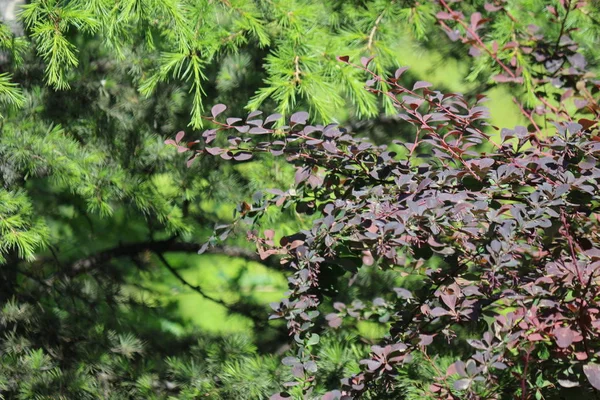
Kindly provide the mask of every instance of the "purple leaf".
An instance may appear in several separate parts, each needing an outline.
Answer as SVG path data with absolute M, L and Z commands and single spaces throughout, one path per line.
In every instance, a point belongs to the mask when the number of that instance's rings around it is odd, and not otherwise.
M 422 335 L 419 335 L 420 340 L 419 345 L 422 346 L 426 346 L 430 345 L 433 341 L 434 335 L 426 335 L 420 334 Z
M 332 328 L 337 328 L 341 326 L 343 322 L 342 318 L 340 317 L 336 314 L 335 313 L 331 313 L 326 316 L 326 320 L 328 321 L 328 325 Z
M 178 143 L 182 140 L 185 135 L 185 132 L 183 131 L 179 131 L 176 135 L 175 142 Z
M 211 110 L 211 115 L 212 113 L 213 118 L 215 118 L 220 114 L 226 110 L 228 108 L 224 105 L 222 104 L 218 104 L 214 106 L 213 106 Z
M 441 11 L 436 14 L 436 18 L 440 20 L 449 20 L 453 18 L 452 14 L 448 13 L 448 12 Z
M 237 161 L 245 161 L 251 159 L 253 156 L 253 154 L 249 152 L 240 152 L 235 155 L 234 158 Z
M 249 131 L 250 127 L 248 125 L 244 125 L 242 126 L 236 126 L 234 127 L 237 131 L 241 133 L 245 133 Z
M 573 342 L 575 336 L 573 332 L 570 328 L 566 327 L 560 327 L 554 329 L 554 333 L 557 344 L 560 348 L 566 348 L 570 346 Z
M 361 57 L 361 64 L 366 68 L 371 61 L 372 61 L 374 57 Z
M 481 13 L 477 12 L 476 12 L 471 15 L 471 25 L 474 30 L 477 30 L 478 27 L 482 22 L 483 21 Z
M 453 386 L 455 390 L 464 390 L 468 389 L 471 383 L 471 379 L 467 378 L 463 378 L 465 379 L 460 379 L 454 382 Z
M 433 85 L 429 82 L 423 81 L 418 81 L 414 84 L 413 89 L 413 91 L 423 88 L 430 87 Z
M 408 299 L 412 299 L 413 297 L 412 293 L 408 290 L 403 288 L 394 288 L 394 290 L 399 298 L 402 298 L 408 300 Z
M 218 155 L 224 152 L 224 149 L 216 147 L 205 147 L 204 151 L 205 150 L 208 153 L 212 155 Z
M 301 363 L 294 365 L 292 368 L 292 373 L 295 377 L 300 378 L 304 377 L 304 371 L 305 373 L 304 367 Z
M 589 363 L 591 364 L 584 365 L 583 368 L 584 373 L 590 383 L 595 389 L 600 390 L 600 364 Z
M 262 114 L 264 112 L 257 110 L 250 112 L 247 117 L 247 120 L 249 120 L 258 116 Z
M 192 157 L 186 162 L 186 166 L 189 168 L 191 167 L 193 163 L 196 159 L 198 157 L 194 156 Z
M 236 123 L 237 122 L 242 121 L 242 119 L 240 118 L 227 118 L 226 120 L 228 125 L 232 125 Z
M 297 364 L 301 361 L 298 358 L 294 357 L 286 357 L 282 359 L 282 364 L 288 366 L 292 366 Z
M 440 307 L 436 307 L 430 311 L 430 315 L 434 317 L 439 317 L 444 316 L 449 314 L 450 313 L 446 310 Z
M 293 114 L 290 119 L 290 122 L 294 124 L 305 124 L 309 116 L 308 112 L 302 111 Z
M 395 72 L 395 79 L 399 79 L 402 75 L 403 73 L 409 69 L 409 67 L 400 67 L 402 68 L 398 68 Z
M 270 130 L 260 127 L 253 127 L 255 128 L 251 128 L 248 133 L 253 134 L 266 134 L 271 132 Z
M 282 115 L 278 113 L 274 113 L 276 114 L 269 115 L 265 120 L 264 124 L 265 124 L 276 121 L 282 118 Z
M 327 151 L 334 154 L 338 153 L 338 149 L 333 141 L 324 141 L 322 144 L 323 148 Z
M 339 390 L 335 390 L 333 391 L 332 391 L 325 393 L 321 399 L 322 400 L 342 400 L 343 398 L 342 394 Z

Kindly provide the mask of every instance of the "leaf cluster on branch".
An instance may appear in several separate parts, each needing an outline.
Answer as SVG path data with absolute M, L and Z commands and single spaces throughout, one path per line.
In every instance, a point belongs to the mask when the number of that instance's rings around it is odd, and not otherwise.
M 183 133 L 170 143 L 191 154 L 187 164 L 209 156 L 242 162 L 265 154 L 283 158 L 296 168 L 294 187 L 288 190 L 271 190 L 238 208 L 239 219 L 259 228 L 262 215 L 274 207 L 314 216 L 304 229 L 290 235 L 277 235 L 273 230 L 251 230 L 247 236 L 256 243 L 260 257 L 278 254 L 290 272 L 287 298 L 273 305 L 272 319 L 285 319 L 296 353 L 285 360 L 294 377 L 274 399 L 311 398 L 333 385 L 320 381 L 318 351 L 321 337 L 362 320 L 383 324 L 389 332 L 359 360 L 361 371 L 342 380 L 338 388 L 323 395 L 327 399 L 417 396 L 421 398 L 545 398 L 576 393 L 589 397 L 600 388 L 600 307 L 600 197 L 600 140 L 597 127 L 599 85 L 586 68 L 585 58 L 565 27 L 557 38 L 540 35 L 520 37 L 517 29 L 513 45 L 501 47 L 494 41 L 489 49 L 477 31 L 487 22 L 478 11 L 467 22 L 443 0 L 439 2 L 446 10 L 437 14 L 443 29 L 476 49 L 471 55 L 482 58 L 481 50 L 488 53 L 490 68 L 504 70 L 497 83 L 521 83 L 533 96 L 533 102 L 516 100 L 530 125 L 504 129 L 488 126 L 483 94 L 471 99 L 456 93 L 442 93 L 423 80 L 406 87 L 401 80 L 406 68 L 399 68 L 392 77 L 379 73 L 372 59 L 364 56 L 360 65 L 352 65 L 347 55 L 337 59 L 371 75 L 366 89 L 392 102 L 399 118 L 412 127 L 411 140 L 394 140 L 390 146 L 377 146 L 334 125 L 310 125 L 307 112 L 297 112 L 281 124 L 282 115 L 252 112 L 245 118 L 219 118 L 226 106 L 215 105 L 209 118 L 216 127 L 205 131 L 199 139 L 182 146 Z M 362 272 L 372 269 L 390 270 L 394 286 L 366 301 L 347 294 Z M 434 372 L 424 381 L 407 385 L 416 362 L 429 364 Z M 557 18 L 587 6 L 586 2 L 563 2 L 563 11 L 547 10 Z M 485 5 L 488 13 L 507 13 L 510 2 Z M 523 65 L 524 54 L 532 57 L 528 64 L 541 72 L 528 77 Z M 455 349 L 455 361 L 442 367 L 440 363 L 450 348 Z M 446 21 L 456 23 L 466 31 L 450 29 Z M 543 50 L 557 40 L 551 55 Z

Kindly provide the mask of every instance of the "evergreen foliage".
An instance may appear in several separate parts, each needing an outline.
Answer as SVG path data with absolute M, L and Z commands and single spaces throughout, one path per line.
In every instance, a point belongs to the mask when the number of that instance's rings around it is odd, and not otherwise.
M 10 21 L 0 24 L 0 349 L 0 397 L 21 399 L 152 398 L 267 398 L 300 373 L 284 324 L 267 320 L 269 299 L 283 290 L 277 279 L 290 272 L 262 244 L 258 255 L 249 247 L 242 218 L 261 213 L 255 229 L 277 231 L 277 240 L 311 226 L 322 217 L 321 205 L 294 186 L 295 168 L 273 156 L 252 160 L 249 154 L 217 150 L 232 143 L 215 132 L 210 110 L 230 127 L 243 122 L 227 119 L 258 108 L 282 115 L 269 125 L 254 113 L 246 130 L 260 135 L 266 128 L 273 139 L 288 141 L 286 121 L 343 122 L 353 133 L 385 132 L 375 138 L 399 151 L 393 140 L 414 140 L 414 132 L 398 116 L 396 100 L 390 94 L 398 83 L 409 89 L 424 71 L 410 71 L 392 78 L 408 54 L 435 51 L 456 59 L 469 70 L 464 101 L 472 105 L 481 93 L 497 86 L 508 87 L 535 137 L 555 135 L 554 121 L 576 120 L 588 134 L 598 116 L 596 71 L 598 63 L 598 9 L 593 1 L 444 1 L 183 0 L 31 0 L 19 11 L 20 30 Z M 341 272 L 327 265 L 319 294 L 327 308 L 331 296 L 361 312 L 358 320 L 344 320 L 342 329 L 310 336 L 311 358 L 301 368 L 315 375 L 304 395 L 315 397 L 339 387 L 340 378 L 362 374 L 370 346 L 382 341 L 393 308 L 373 299 L 394 292 L 396 271 L 359 268 L 351 287 L 334 286 Z M 243 319 L 248 332 L 221 336 L 191 327 L 166 292 L 193 294 Z M 423 397 L 437 373 L 453 363 L 461 349 L 439 353 L 433 364 L 416 353 L 418 369 L 399 370 L 392 383 L 407 398 Z M 278 196 L 295 191 L 299 207 L 281 209 L 277 203 L 263 211 L 265 194 Z M 207 142 L 221 157 L 195 157 L 188 166 L 180 158 Z M 210 263 L 228 283 L 214 289 L 201 271 Z M 389 398 L 390 394 L 376 381 L 364 398 Z M 179 153 L 163 143 L 168 137 L 175 139 Z M 349 64 L 363 58 L 370 71 Z M 257 267 L 271 275 L 251 276 Z M 268 295 L 251 291 L 265 285 Z M 185 127 L 191 142 L 181 142 Z M 280 360 L 295 369 L 281 369 Z M 209 243 L 197 253 L 206 237 Z M 235 264 L 243 266 L 229 275 Z

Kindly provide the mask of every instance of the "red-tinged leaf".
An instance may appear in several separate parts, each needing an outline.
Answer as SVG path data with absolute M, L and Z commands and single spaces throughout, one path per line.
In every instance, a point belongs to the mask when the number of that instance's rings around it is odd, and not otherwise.
M 208 153 L 212 155 L 218 155 L 224 152 L 224 149 L 216 147 L 205 147 L 204 150 Z
M 436 384 L 431 384 L 428 390 L 433 393 L 435 393 L 439 392 L 442 388 L 440 385 Z
M 339 151 L 334 142 L 328 141 L 324 141 L 322 144 L 323 148 L 327 151 L 334 154 L 337 154 L 338 152 Z
M 494 12 L 499 10 L 502 9 L 502 6 L 496 6 L 490 3 L 485 3 L 484 7 L 486 11 L 490 12 Z
M 168 139 L 164 141 L 164 144 L 167 145 L 176 145 L 176 142 L 172 139 Z
M 407 105 L 414 106 L 415 109 L 419 107 L 424 101 L 423 99 L 410 96 L 403 96 L 402 99 Z
M 343 322 L 342 318 L 340 317 L 336 314 L 335 313 L 331 313 L 326 316 L 326 320 L 328 321 L 328 325 L 332 328 L 337 328 L 341 326 Z
M 225 160 L 231 160 L 233 157 L 232 153 L 229 151 L 220 154 L 220 157 Z
M 276 121 L 282 118 L 282 115 L 278 113 L 276 113 L 268 116 L 265 120 L 264 124 L 265 124 Z
M 305 243 L 303 240 L 294 240 L 289 246 L 289 247 L 291 250 L 295 249 L 299 247 Z
M 258 127 L 262 127 L 263 123 L 263 120 L 261 119 L 258 119 L 254 120 L 248 120 L 245 122 L 249 125 L 252 125 Z
M 433 85 L 429 82 L 423 81 L 418 81 L 414 84 L 413 89 L 413 91 L 423 88 L 430 87 Z
M 477 12 L 476 12 L 471 15 L 471 25 L 472 29 L 477 30 L 478 26 L 483 23 L 483 21 L 481 13 Z
M 175 141 L 177 142 L 175 143 L 179 143 L 182 140 L 185 135 L 185 132 L 183 131 L 179 131 L 176 135 Z
M 189 169 L 190 168 L 197 157 L 195 156 L 193 157 L 188 160 L 187 159 L 186 165 Z
M 226 119 L 228 125 L 232 125 L 240 121 L 242 121 L 242 119 L 240 118 L 231 118 L 231 117 Z
M 480 50 L 476 47 L 475 46 L 471 46 L 469 50 L 469 55 L 473 57 L 477 57 L 481 55 L 481 50 Z
M 309 117 L 308 113 L 304 111 L 303 111 L 292 114 L 290 121 L 293 124 L 306 124 L 307 121 Z
M 372 61 L 374 57 L 361 57 L 361 62 L 362 66 L 366 68 L 371 61 Z
M 250 112 L 247 117 L 247 120 L 250 120 L 262 114 L 264 112 L 257 110 Z
M 206 138 L 207 137 L 216 135 L 217 129 L 211 129 L 203 132 L 202 137 Z
M 439 317 L 447 315 L 449 315 L 449 312 L 446 310 L 440 307 L 436 307 L 429 312 L 432 317 Z
M 405 72 L 410 68 L 408 67 L 400 67 L 402 68 L 398 68 L 395 72 L 395 79 L 399 79 L 402 75 Z
M 272 131 L 261 127 L 253 127 L 255 128 L 251 128 L 248 133 L 253 134 L 267 134 L 271 132 Z
M 349 56 L 336 56 L 337 60 L 342 62 L 347 63 L 349 62 Z
M 253 157 L 252 153 L 248 152 L 239 152 L 241 153 L 237 153 L 234 157 L 234 160 L 239 161 L 244 161 L 249 160 Z
M 527 338 L 528 340 L 533 342 L 536 341 L 540 341 L 544 340 L 544 339 L 541 334 L 537 333 L 534 333 L 527 336 Z
M 579 119 L 578 122 L 582 127 L 583 130 L 586 130 L 593 126 L 597 124 L 597 121 L 593 121 L 588 119 L 582 118 L 583 119 Z
M 464 390 L 468 389 L 471 383 L 471 379 L 467 378 L 463 378 L 465 379 L 460 379 L 454 382 L 453 387 L 456 390 Z
M 456 304 L 457 296 L 454 295 L 444 294 L 440 296 L 440 297 L 446 306 L 452 310 L 454 310 L 456 306 Z
M 566 327 L 558 327 L 560 328 L 555 328 L 553 333 L 555 337 L 557 344 L 560 348 L 567 348 L 572 344 L 575 337 L 574 332 L 570 328 Z
M 441 11 L 436 14 L 436 18 L 440 20 L 448 20 L 453 19 L 453 15 L 447 12 Z
M 502 362 L 494 362 L 492 365 L 492 367 L 500 370 L 504 370 L 505 369 L 509 367 L 504 363 Z
M 309 176 L 310 174 L 310 170 L 307 166 L 303 168 L 298 168 L 295 174 L 295 184 L 297 185 L 301 183 L 306 180 Z
M 350 400 L 350 396 L 343 396 L 339 390 L 336 390 L 325 393 L 321 399 L 322 400 Z
M 382 364 L 380 361 L 374 360 L 368 360 L 363 364 L 366 364 L 368 369 L 371 371 L 375 371 L 380 368 Z
M 512 78 L 504 75 L 503 74 L 494 75 L 492 79 L 499 83 L 511 82 L 512 80 Z
M 177 149 L 178 152 L 180 153 L 185 152 L 189 150 L 187 147 L 182 146 L 178 146 Z
M 420 340 L 419 345 L 422 346 L 427 346 L 434 342 L 433 341 L 434 335 L 428 335 L 420 334 L 419 336 Z
M 585 374 L 587 378 L 590 383 L 595 389 L 600 390 L 600 364 L 597 364 L 591 363 L 584 366 L 583 367 L 584 374 Z
M 295 377 L 300 378 L 304 377 L 304 372 L 305 372 L 304 368 L 302 364 L 295 364 L 292 369 L 292 373 Z
M 211 115 L 212 113 L 213 118 L 215 118 L 220 114 L 226 110 L 228 108 L 223 104 L 218 104 L 214 106 L 213 106 L 211 110 Z

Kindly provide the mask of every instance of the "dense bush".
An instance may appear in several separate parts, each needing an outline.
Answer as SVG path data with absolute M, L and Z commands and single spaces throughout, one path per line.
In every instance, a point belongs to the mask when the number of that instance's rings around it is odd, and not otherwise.
M 273 319 L 285 319 L 296 353 L 282 361 L 291 368 L 294 378 L 275 399 L 310 397 L 328 385 L 320 379 L 319 339 L 331 331 L 356 326 L 356 321 L 372 321 L 387 327 L 388 333 L 365 354 L 358 356 L 361 370 L 345 379 L 323 398 L 504 398 L 563 398 L 577 395 L 592 398 L 600 387 L 600 307 L 600 235 L 600 187 L 597 82 L 590 79 L 584 56 L 567 36 L 549 40 L 530 27 L 525 39 L 516 31 L 510 44 L 488 48 L 477 32 L 487 21 L 479 12 L 471 14 L 470 23 L 441 0 L 446 10 L 436 16 L 451 36 L 473 46 L 474 57 L 486 52 L 494 67 L 503 70 L 495 81 L 522 83 L 530 96 L 520 107 L 531 125 L 500 129 L 486 124 L 485 96 L 468 97 L 434 90 L 429 82 L 420 81 L 409 87 L 402 84 L 403 67 L 391 78 L 370 69 L 371 58 L 362 58 L 360 68 L 371 75 L 366 88 L 394 102 L 400 120 L 413 127 L 412 137 L 379 147 L 334 125 L 307 125 L 308 113 L 300 112 L 283 121 L 278 113 L 263 118 L 255 111 L 244 119 L 218 117 L 227 108 L 221 104 L 212 108 L 213 129 L 205 131 L 199 140 L 183 143 L 183 132 L 172 143 L 182 152 L 192 151 L 188 164 L 200 157 L 219 156 L 225 160 L 246 161 L 263 153 L 283 158 L 296 168 L 295 182 L 289 190 L 267 189 L 238 207 L 239 224 L 219 228 L 203 249 L 226 238 L 241 223 L 250 223 L 249 239 L 255 242 L 261 259 L 277 255 L 290 272 L 288 297 L 273 306 Z M 291 209 L 308 216 L 306 228 L 291 235 L 279 235 L 261 224 L 261 217 L 274 208 Z M 366 270 L 389 270 L 386 290 L 372 291 L 370 299 L 350 289 Z M 529 75 L 516 58 L 526 56 L 535 75 Z M 485 4 L 489 12 L 507 11 L 500 5 Z M 456 22 L 460 29 L 453 30 L 444 21 Z M 505 52 L 518 53 L 506 61 Z M 430 373 L 418 374 L 426 365 Z M 345 55 L 338 61 L 350 64 Z M 565 3 L 566 8 L 583 6 Z
M 344 380 L 343 393 L 357 395 L 384 387 L 388 395 L 403 393 L 397 379 L 416 357 L 435 366 L 437 352 L 453 348 L 458 360 L 449 367 L 441 369 L 421 394 L 435 397 L 498 398 L 516 393 L 524 399 L 531 393 L 548 398 L 560 388 L 600 388 L 600 370 L 596 353 L 600 350 L 599 295 L 600 238 L 598 234 L 600 169 L 596 166 L 600 148 L 594 121 L 555 122 L 556 133 L 545 140 L 523 127 L 502 130 L 497 144 L 482 130 L 487 112 L 481 104 L 483 97 L 471 103 L 458 94 L 446 94 L 430 89 L 428 83 L 418 81 L 411 90 L 391 80 L 387 82 L 401 118 L 415 127 L 414 142 L 397 142 L 397 152 L 351 136 L 336 126 L 306 125 L 306 113 L 293 114 L 287 126 L 275 126 L 278 114 L 260 120 L 256 112 L 243 119 L 214 120 L 219 127 L 205 132 L 195 153 L 242 161 L 262 152 L 284 157 L 297 168 L 294 187 L 288 190 L 268 190 L 252 204 L 239 207 L 241 219 L 258 225 L 261 215 L 272 207 L 294 208 L 298 214 L 319 215 L 307 229 L 275 240 L 273 230 L 249 232 L 262 258 L 277 254 L 292 272 L 288 297 L 274 306 L 273 318 L 284 318 L 297 348 L 297 355 L 283 360 L 294 369 L 291 393 L 310 392 L 319 363 L 314 353 L 324 329 L 338 329 L 354 319 L 377 320 L 391 329 L 381 344 L 373 346 L 361 372 Z M 366 303 L 352 298 L 340 302 L 335 293 L 342 285 L 351 285 L 359 268 L 391 269 L 396 273 L 393 289 Z M 212 147 L 221 130 L 227 132 L 230 146 Z M 486 143 L 493 143 L 492 150 L 476 150 Z M 214 106 L 214 118 L 225 106 Z
M 502 1 L 327 0 L 30 0 L 18 19 L 0 25 L 0 399 L 150 399 L 221 398 L 259 399 L 284 390 L 299 398 L 336 397 L 391 398 L 590 397 L 595 384 L 595 266 L 596 148 L 598 43 L 600 11 L 595 1 L 534 0 Z M 489 94 L 495 116 L 513 110 L 528 126 L 499 130 L 486 126 L 482 95 Z M 174 137 L 181 153 L 195 155 L 189 169 L 163 141 L 187 125 L 189 141 Z M 274 306 L 274 318 L 268 320 L 268 303 L 283 292 L 284 273 L 290 275 L 290 297 Z M 246 108 L 282 113 L 267 120 L 254 113 L 245 120 L 230 119 Z M 200 117 L 216 103 L 229 104 L 214 108 L 217 125 Z M 197 244 L 219 227 L 199 257 Z M 231 208 L 258 189 L 256 196 L 239 205 L 232 223 Z M 349 64 L 364 55 L 367 69 Z M 407 71 L 395 69 L 406 63 L 417 67 Z M 258 245 L 258 255 L 248 248 L 248 241 Z M 348 132 L 327 123 L 341 121 Z

